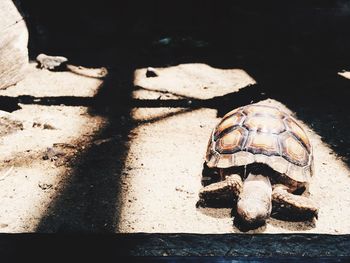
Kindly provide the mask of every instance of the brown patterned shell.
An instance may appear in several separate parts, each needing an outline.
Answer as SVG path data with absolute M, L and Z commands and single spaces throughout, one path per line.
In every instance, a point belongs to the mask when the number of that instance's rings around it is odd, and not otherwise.
M 221 121 L 215 128 L 209 141 L 206 157 L 208 167 L 226 168 L 234 166 L 238 166 L 247 165 L 255 162 L 266 164 L 276 171 L 287 176 L 296 181 L 301 182 L 308 182 L 313 172 L 313 162 L 312 147 L 308 138 L 305 132 L 297 121 L 289 115 L 274 107 L 256 104 L 250 105 L 238 108 L 226 114 Z

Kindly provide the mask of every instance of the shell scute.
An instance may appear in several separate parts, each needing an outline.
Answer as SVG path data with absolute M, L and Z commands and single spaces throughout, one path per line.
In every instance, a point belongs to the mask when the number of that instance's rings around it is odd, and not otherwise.
M 261 115 L 268 115 L 274 118 L 284 118 L 284 114 L 277 108 L 269 106 L 254 104 L 253 105 L 249 105 L 247 106 L 243 109 L 243 113 L 248 116 Z
M 285 126 L 281 118 L 271 118 L 270 116 L 266 115 L 255 115 L 245 120 L 243 125 L 250 131 L 252 131 L 270 133 L 278 134 L 284 131 L 285 131 Z
M 216 151 L 222 154 L 232 154 L 241 150 L 242 144 L 246 137 L 248 133 L 248 131 L 241 127 L 238 127 L 220 137 L 216 143 Z
M 224 120 L 229 117 L 233 115 L 238 112 L 241 112 L 242 111 L 242 107 L 241 107 L 234 109 L 227 113 L 223 116 L 223 120 Z
M 214 134 L 214 139 L 215 141 L 225 132 L 229 129 L 231 129 L 239 125 L 241 125 L 240 124 L 244 117 L 244 115 L 238 112 L 222 120 L 217 127 Z
M 285 122 L 287 126 L 289 131 L 305 146 L 306 149 L 310 154 L 311 150 L 311 145 L 309 140 L 305 132 L 295 120 L 290 117 L 289 117 L 285 119 Z
M 309 156 L 307 151 L 303 145 L 291 134 L 288 132 L 284 133 L 280 136 L 280 137 L 282 156 L 290 162 L 296 165 L 301 166 L 305 166 L 308 164 L 309 160 Z
M 268 133 L 256 132 L 250 132 L 247 141 L 245 148 L 245 150 L 246 150 L 254 154 L 263 154 L 268 156 L 275 155 L 280 155 L 279 150 L 279 146 L 278 139 L 276 135 L 272 135 Z

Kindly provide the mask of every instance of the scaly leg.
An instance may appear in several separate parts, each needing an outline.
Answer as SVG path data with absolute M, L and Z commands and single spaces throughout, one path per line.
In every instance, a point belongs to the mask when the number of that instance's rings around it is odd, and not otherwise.
M 242 181 L 241 177 L 237 174 L 232 174 L 234 175 L 226 176 L 225 180 L 210 184 L 204 187 L 200 190 L 199 195 L 200 200 L 198 205 L 203 206 L 215 206 L 220 203 L 227 201 L 232 202 L 238 197 L 241 191 L 242 187 Z
M 318 212 L 319 208 L 312 200 L 304 196 L 296 195 L 292 194 L 288 192 L 288 187 L 284 185 L 278 184 L 274 185 L 272 195 L 273 202 L 276 209 L 283 213 L 287 218 L 296 219 L 305 219 L 309 218 L 318 217 Z

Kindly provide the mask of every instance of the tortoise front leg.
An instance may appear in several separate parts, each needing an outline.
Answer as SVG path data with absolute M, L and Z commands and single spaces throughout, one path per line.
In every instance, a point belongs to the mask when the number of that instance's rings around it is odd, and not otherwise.
M 200 199 L 198 203 L 199 206 L 217 206 L 223 203 L 229 202 L 232 205 L 234 201 L 239 195 L 242 189 L 242 181 L 241 177 L 237 174 L 227 176 L 223 181 L 216 182 L 206 186 L 201 189 L 199 193 L 199 197 Z
M 216 182 L 220 180 L 220 173 L 221 173 L 220 169 L 210 168 L 207 165 L 205 161 L 203 164 L 203 165 L 201 182 L 203 186 L 206 186 L 214 182 Z
M 274 210 L 278 212 L 281 212 L 282 216 L 292 219 L 302 219 L 300 220 L 310 219 L 314 217 L 318 219 L 318 212 L 319 208 L 311 199 L 304 196 L 297 195 L 291 194 L 293 193 L 288 192 L 288 187 L 284 185 L 278 184 L 273 186 L 272 198 L 273 202 Z

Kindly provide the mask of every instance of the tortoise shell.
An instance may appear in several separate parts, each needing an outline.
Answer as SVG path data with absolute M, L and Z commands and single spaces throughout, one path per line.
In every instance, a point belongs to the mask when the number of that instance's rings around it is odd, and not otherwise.
M 298 122 L 288 114 L 275 107 L 256 104 L 253 104 L 235 109 L 225 115 L 220 122 L 214 129 L 209 140 L 206 157 L 207 167 L 226 168 L 237 166 L 243 166 L 254 163 L 262 163 L 267 165 L 279 173 L 285 175 L 298 182 L 308 182 L 313 172 L 313 160 L 312 147 L 306 133 Z

